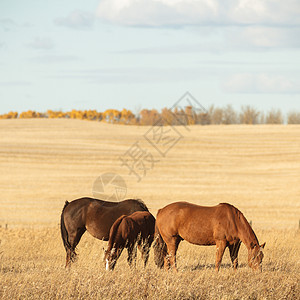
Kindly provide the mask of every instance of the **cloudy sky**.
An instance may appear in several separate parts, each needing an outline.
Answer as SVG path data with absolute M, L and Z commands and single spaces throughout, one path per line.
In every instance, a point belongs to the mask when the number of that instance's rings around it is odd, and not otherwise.
M 259 109 L 267 111 L 272 108 L 279 108 L 286 112 L 300 109 L 300 0 L 111 0 L 96 0 L 84 1 L 74 0 L 28 1 L 0 0 L 0 113 L 32 109 L 37 111 L 83 109 L 96 109 L 100 111 L 110 108 L 128 108 L 136 112 L 142 108 L 154 108 L 171 107 L 187 90 L 205 107 L 231 104 L 238 109 L 243 105 L 252 105 Z

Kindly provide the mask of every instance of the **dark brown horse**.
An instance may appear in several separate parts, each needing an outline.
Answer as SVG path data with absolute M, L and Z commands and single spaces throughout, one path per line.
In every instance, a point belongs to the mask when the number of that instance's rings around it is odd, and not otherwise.
M 64 246 L 66 250 L 66 267 L 75 259 L 76 255 L 75 249 L 79 242 L 82 236 L 86 230 L 94 237 L 101 240 L 108 241 L 110 229 L 116 219 L 123 215 L 129 215 L 136 211 L 148 211 L 147 206 L 140 200 L 130 199 L 119 202 L 110 202 L 86 197 L 86 198 L 77 199 L 71 202 L 66 201 L 66 202 L 61 215 L 61 234 Z
M 197 245 L 216 245 L 216 270 L 218 271 L 226 247 L 228 246 L 234 269 L 236 269 L 238 264 L 238 252 L 242 241 L 248 249 L 248 263 L 251 268 L 261 270 L 261 264 L 263 257 L 262 250 L 266 244 L 259 245 L 257 237 L 243 214 L 236 208 L 230 204 L 224 203 L 211 207 L 200 206 L 185 202 L 177 202 L 168 205 L 158 211 L 156 221 L 155 243 L 154 247 L 155 255 L 155 262 L 157 266 L 168 268 L 171 266 L 176 270 L 176 253 L 180 242 L 184 240 Z
M 111 228 L 110 232 L 109 237 L 108 247 L 105 253 L 106 270 L 113 270 L 117 261 L 121 254 L 124 248 L 127 248 L 128 254 L 127 261 L 131 267 L 132 262 L 136 257 L 136 244 L 141 252 L 145 268 L 148 260 L 150 248 L 154 238 L 155 224 L 155 219 L 151 213 L 138 211 L 128 216 L 123 215 L 117 219 Z

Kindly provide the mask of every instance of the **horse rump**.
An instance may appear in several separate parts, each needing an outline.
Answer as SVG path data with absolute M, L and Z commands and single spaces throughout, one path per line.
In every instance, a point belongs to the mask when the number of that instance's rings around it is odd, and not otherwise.
M 74 262 L 76 257 L 76 254 L 75 249 L 73 249 L 69 241 L 68 236 L 68 232 L 65 225 L 64 219 L 64 215 L 65 209 L 70 203 L 71 202 L 65 201 L 65 204 L 62 211 L 61 216 L 60 228 L 61 230 L 61 235 L 63 242 L 64 247 L 67 253 L 66 263 L 66 267 L 68 266 L 70 262 Z
M 150 248 L 153 241 L 154 232 L 155 224 L 155 219 L 151 213 L 146 211 L 137 211 L 128 216 L 123 215 L 116 220 L 112 226 L 110 230 L 108 246 L 107 250 L 105 252 L 106 270 L 113 270 L 119 257 L 124 249 L 126 248 L 128 252 L 128 256 L 127 260 L 129 265 L 131 266 L 133 261 L 135 261 L 136 257 L 136 248 L 138 248 L 142 255 L 142 258 L 144 262 L 144 266 L 145 268 L 148 260 Z
M 61 235 L 63 242 L 64 248 L 65 246 L 66 251 L 71 248 L 71 246 L 68 240 L 68 233 L 65 225 L 64 218 L 64 213 L 65 209 L 69 204 L 69 202 L 67 201 L 65 201 L 65 204 L 62 211 L 61 216 L 60 228 L 61 230 Z

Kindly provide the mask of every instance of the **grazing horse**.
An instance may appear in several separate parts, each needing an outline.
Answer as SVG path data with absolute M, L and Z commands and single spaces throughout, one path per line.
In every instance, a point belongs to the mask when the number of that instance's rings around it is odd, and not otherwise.
M 86 197 L 71 201 L 71 202 L 66 201 L 61 216 L 61 234 L 66 253 L 66 267 L 75 260 L 76 254 L 75 249 L 79 242 L 82 236 L 86 230 L 94 237 L 101 240 L 108 241 L 110 229 L 116 219 L 123 215 L 129 215 L 136 211 L 148 211 L 147 207 L 142 200 L 129 199 L 119 202 L 110 202 Z
M 248 265 L 253 269 L 261 269 L 261 264 L 263 257 L 262 250 L 266 244 L 259 245 L 257 237 L 243 214 L 236 208 L 230 204 L 224 203 L 211 207 L 200 206 L 185 202 L 176 202 L 166 206 L 158 211 L 156 221 L 154 250 L 156 265 L 161 268 L 164 266 L 168 269 L 171 265 L 176 271 L 176 253 L 180 242 L 184 240 L 197 245 L 216 245 L 216 262 L 215 269 L 218 271 L 226 247 L 228 246 L 232 263 L 235 271 L 238 265 L 238 252 L 242 241 L 248 249 Z
M 108 247 L 105 252 L 106 270 L 113 270 L 117 261 L 121 254 L 124 248 L 127 248 L 128 254 L 127 261 L 131 267 L 132 262 L 136 257 L 136 244 L 141 252 L 145 268 L 148 260 L 150 248 L 154 238 L 155 224 L 155 219 L 151 213 L 143 211 L 135 212 L 129 216 L 124 215 L 118 218 L 112 226 L 110 231 L 109 238 Z

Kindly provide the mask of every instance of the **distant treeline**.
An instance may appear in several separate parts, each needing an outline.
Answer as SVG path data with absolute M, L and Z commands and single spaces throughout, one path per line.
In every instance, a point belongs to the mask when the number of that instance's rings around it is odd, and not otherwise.
M 85 120 L 98 121 L 115 124 L 134 125 L 190 125 L 199 124 L 203 125 L 240 124 L 300 124 L 300 112 L 289 112 L 285 117 L 280 110 L 273 109 L 266 113 L 262 112 L 251 106 L 244 106 L 238 111 L 234 110 L 230 104 L 225 107 L 216 107 L 212 106 L 206 111 L 197 111 L 191 106 L 187 106 L 183 109 L 177 108 L 171 110 L 167 108 L 163 108 L 160 112 L 154 109 L 150 110 L 146 109 L 141 110 L 138 114 L 134 114 L 130 110 L 124 109 L 120 111 L 113 109 L 109 109 L 103 112 L 99 112 L 95 110 L 73 110 L 69 112 L 55 111 L 49 110 L 44 113 L 37 112 L 30 110 L 19 114 L 16 112 L 10 112 L 6 114 L 0 115 L 0 119 L 29 118 L 64 118 Z

